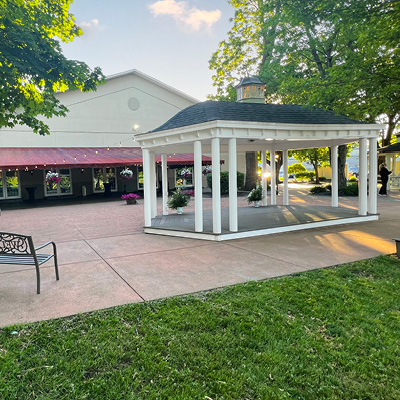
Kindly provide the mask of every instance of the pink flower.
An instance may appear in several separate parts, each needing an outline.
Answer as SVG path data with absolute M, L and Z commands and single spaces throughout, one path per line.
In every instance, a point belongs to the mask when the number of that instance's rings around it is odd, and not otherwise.
M 121 196 L 121 199 L 125 200 L 134 199 L 138 199 L 141 197 L 137 194 L 131 193 L 127 194 L 125 194 Z

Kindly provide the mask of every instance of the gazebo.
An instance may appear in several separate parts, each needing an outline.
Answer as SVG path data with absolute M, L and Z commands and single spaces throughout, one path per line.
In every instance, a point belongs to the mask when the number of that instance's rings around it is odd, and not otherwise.
M 225 240 L 344 223 L 377 220 L 377 138 L 384 125 L 363 123 L 328 111 L 308 108 L 298 105 L 264 104 L 248 102 L 227 102 L 207 101 L 187 107 L 158 128 L 146 133 L 135 134 L 135 139 L 141 147 L 143 152 L 145 232 L 150 233 L 211 240 Z M 236 173 L 238 152 L 261 151 L 263 173 L 266 169 L 266 151 L 270 152 L 271 160 L 275 158 L 275 153 L 281 150 L 283 154 L 283 206 L 289 206 L 288 176 L 288 151 L 294 149 L 330 147 L 332 152 L 332 183 L 331 206 L 333 210 L 338 208 L 338 186 L 337 159 L 338 145 L 359 141 L 359 195 L 358 214 L 337 219 L 293 225 L 289 222 L 278 229 L 271 229 L 267 226 L 240 226 L 239 219 L 241 211 L 238 205 Z M 194 169 L 195 209 L 191 224 L 182 216 L 168 215 L 167 202 L 167 154 L 179 153 L 194 153 Z M 202 165 L 201 160 L 203 154 L 212 155 L 212 214 L 207 216 L 207 220 L 212 219 L 212 224 L 205 224 L 205 213 L 203 209 L 202 180 Z M 160 154 L 162 162 L 163 212 L 164 223 L 170 216 L 174 219 L 181 217 L 179 224 L 157 224 L 157 210 L 155 160 L 155 154 Z M 229 210 L 222 212 L 221 205 L 220 182 L 221 152 L 227 153 L 229 173 Z M 269 198 L 267 194 L 266 178 L 262 178 L 264 196 L 263 205 L 258 212 L 277 210 L 276 186 L 275 180 L 271 178 L 271 189 Z M 271 163 L 272 176 L 276 176 L 275 163 Z

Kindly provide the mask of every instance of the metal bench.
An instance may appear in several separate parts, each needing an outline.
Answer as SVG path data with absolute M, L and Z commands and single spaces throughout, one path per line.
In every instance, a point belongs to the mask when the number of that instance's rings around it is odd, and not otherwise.
M 36 269 L 37 287 L 37 294 L 40 294 L 40 275 L 39 266 L 54 257 L 54 263 L 55 267 L 56 279 L 59 280 L 59 276 L 57 260 L 56 244 L 51 241 L 37 247 L 34 247 L 32 237 L 30 236 L 13 233 L 4 232 L 0 232 L 0 264 L 32 265 L 34 265 Z M 53 247 L 53 254 L 37 254 L 36 251 L 51 244 Z

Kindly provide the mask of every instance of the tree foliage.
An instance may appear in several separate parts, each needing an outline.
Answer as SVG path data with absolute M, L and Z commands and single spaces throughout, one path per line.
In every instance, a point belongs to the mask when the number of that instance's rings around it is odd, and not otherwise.
M 388 0 L 351 0 L 340 2 L 332 0 L 230 0 L 230 4 L 236 9 L 232 28 L 210 60 L 210 68 L 215 70 L 214 83 L 220 94 L 238 76 L 243 76 L 246 71 L 258 73 L 267 84 L 268 100 L 322 107 L 362 120 L 370 122 L 383 114 L 389 125 L 384 144 L 388 143 L 394 128 L 399 121 L 400 107 L 400 65 L 399 61 L 400 13 L 400 2 Z
M 105 78 L 99 68 L 90 69 L 85 63 L 74 60 L 68 60 L 62 53 L 60 42 L 68 42 L 81 35 L 82 31 L 75 24 L 73 15 L 69 14 L 69 7 L 72 0 L 0 0 L 0 127 L 13 127 L 18 124 L 25 124 L 41 135 L 49 134 L 49 128 L 39 117 L 65 116 L 68 110 L 54 96 L 56 92 L 78 89 L 82 91 L 95 90 L 97 85 Z
M 293 155 L 296 160 L 303 162 L 309 162 L 313 166 L 315 173 L 315 177 L 316 183 L 319 183 L 319 174 L 318 167 L 325 166 L 329 165 L 330 154 L 329 153 L 329 148 L 325 147 L 323 148 L 312 148 L 293 151 Z

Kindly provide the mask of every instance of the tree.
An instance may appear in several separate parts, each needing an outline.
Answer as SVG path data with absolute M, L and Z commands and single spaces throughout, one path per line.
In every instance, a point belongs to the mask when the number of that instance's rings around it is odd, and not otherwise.
M 245 156 L 246 160 L 246 171 L 244 189 L 247 190 L 251 190 L 256 187 L 258 180 L 258 161 L 257 152 L 252 151 L 250 152 L 246 152 Z
M 329 149 L 325 147 L 326 148 L 314 148 L 299 150 L 294 151 L 293 154 L 294 158 L 302 162 L 309 162 L 313 166 L 315 173 L 315 180 L 318 185 L 319 182 L 319 174 L 318 167 L 325 166 L 329 164 L 329 157 L 330 159 Z
M 329 0 L 230 0 L 231 5 L 236 9 L 231 31 L 210 60 L 210 68 L 215 70 L 214 84 L 221 93 L 228 82 L 232 82 L 235 73 L 241 73 L 243 69 L 258 71 L 261 79 L 267 83 L 267 100 L 273 102 L 294 103 L 325 108 L 368 122 L 374 121 L 379 115 L 385 114 L 390 126 L 387 134 L 389 142 L 391 133 L 398 120 L 400 84 L 399 47 L 400 28 L 398 23 L 399 3 L 388 0 L 351 0 L 344 2 Z M 344 161 L 340 160 L 339 180 L 339 186 L 345 185 Z M 339 156 L 348 153 L 344 146 L 340 146 Z
M 97 67 L 92 70 L 83 62 L 67 60 L 62 53 L 60 42 L 68 42 L 81 35 L 82 31 L 74 24 L 74 18 L 69 12 L 69 7 L 72 0 L 0 0 L 0 127 L 13 127 L 18 124 L 25 124 L 41 135 L 49 134 L 49 128 L 39 117 L 65 116 L 68 110 L 55 97 L 55 92 L 62 92 L 68 89 L 86 91 L 95 90 L 97 85 L 104 79 L 101 69 Z

